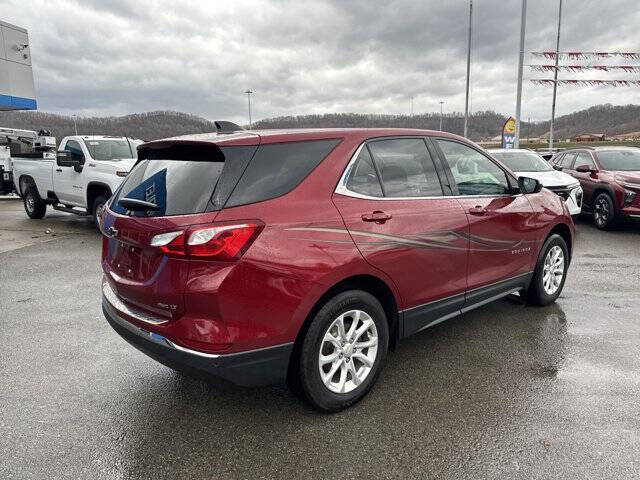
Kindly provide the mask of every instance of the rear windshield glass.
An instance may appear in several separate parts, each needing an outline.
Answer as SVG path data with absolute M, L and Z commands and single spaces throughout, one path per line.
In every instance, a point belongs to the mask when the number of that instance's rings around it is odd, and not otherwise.
M 156 210 L 129 212 L 135 216 L 166 216 L 201 213 L 209 209 L 220 209 L 236 184 L 240 175 L 253 155 L 256 147 L 192 147 L 173 147 L 141 153 L 142 160 L 131 171 L 111 202 L 110 209 L 118 214 L 128 214 L 127 210 L 118 203 L 121 198 L 129 198 L 153 203 L 157 206 Z M 174 158 L 161 158 L 166 156 Z
M 330 140 L 310 141 L 261 145 L 243 175 L 228 201 L 226 207 L 237 206 L 262 201 L 284 195 L 297 186 L 333 149 L 341 141 L 337 139 Z

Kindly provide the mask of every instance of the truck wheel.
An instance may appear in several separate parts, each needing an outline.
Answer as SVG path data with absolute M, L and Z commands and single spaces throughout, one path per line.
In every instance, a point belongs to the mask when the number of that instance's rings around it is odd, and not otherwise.
M 614 202 L 610 195 L 606 193 L 601 193 L 594 199 L 592 209 L 594 222 L 597 228 L 604 230 L 610 229 L 614 227 L 616 223 L 616 214 Z
M 554 302 L 558 298 L 562 291 L 565 281 L 569 263 L 569 257 L 567 245 L 563 238 L 559 235 L 553 233 L 545 242 L 541 250 L 530 286 L 525 295 L 527 302 L 536 305 L 547 305 Z
M 23 196 L 24 207 L 27 214 L 31 219 L 39 219 L 43 218 L 46 212 L 46 204 L 39 195 L 36 189 L 32 186 L 28 186 Z
M 94 226 L 99 229 L 99 220 L 106 203 L 108 199 L 102 195 L 97 197 L 96 197 L 93 203 L 91 212 L 93 217 Z
M 303 341 L 299 356 L 299 385 L 308 400 L 315 408 L 330 412 L 339 411 L 357 402 L 365 396 L 374 384 L 380 372 L 388 349 L 389 335 L 388 325 L 384 309 L 378 300 L 369 293 L 358 290 L 351 290 L 339 294 L 328 301 L 317 313 L 311 323 Z

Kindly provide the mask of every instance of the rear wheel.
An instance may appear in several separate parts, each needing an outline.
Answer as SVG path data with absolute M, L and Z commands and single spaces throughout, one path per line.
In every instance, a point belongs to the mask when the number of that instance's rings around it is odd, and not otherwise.
M 537 305 L 547 305 L 555 301 L 561 293 L 565 282 L 569 261 L 568 249 L 565 241 L 560 235 L 554 234 L 549 237 L 545 242 L 541 251 L 531 283 L 525 295 L 528 302 Z
M 597 228 L 605 230 L 611 228 L 615 225 L 616 219 L 615 205 L 611 196 L 607 193 L 599 193 L 594 200 L 592 208 L 594 222 Z
M 374 384 L 379 374 L 388 348 L 389 336 L 387 319 L 383 307 L 377 299 L 367 292 L 356 290 L 351 290 L 337 295 L 327 302 L 315 316 L 304 339 L 300 353 L 299 364 L 300 386 L 305 396 L 315 408 L 326 411 L 339 411 L 357 402 L 365 396 Z
M 46 204 L 42 198 L 39 195 L 36 189 L 33 185 L 28 185 L 23 195 L 24 208 L 28 216 L 33 219 L 39 219 L 43 218 L 46 212 Z

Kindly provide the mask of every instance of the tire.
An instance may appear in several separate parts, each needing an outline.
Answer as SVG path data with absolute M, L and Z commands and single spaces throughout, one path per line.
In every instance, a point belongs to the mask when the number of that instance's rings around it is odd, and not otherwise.
M 380 372 L 388 349 L 389 331 L 387 319 L 383 308 L 379 301 L 369 293 L 358 290 L 351 290 L 338 294 L 327 302 L 314 317 L 304 337 L 298 360 L 299 386 L 306 399 L 317 409 L 328 412 L 337 412 L 354 404 L 363 398 L 375 383 Z M 320 355 L 334 359 L 320 366 Z M 344 335 L 340 334 L 339 324 L 341 317 Z M 356 330 L 349 330 L 356 321 Z M 334 340 L 327 340 L 327 335 L 331 335 Z M 325 378 L 324 382 L 321 374 L 321 367 Z M 360 336 L 355 336 L 361 328 Z M 367 345 L 357 349 L 358 345 Z M 330 377 L 332 369 L 334 374 Z
M 528 303 L 535 305 L 547 305 L 554 302 L 558 298 L 562 291 L 565 281 L 570 259 L 567 246 L 565 241 L 560 235 L 552 234 L 545 242 L 541 250 L 530 286 L 526 292 L 525 297 Z M 563 260 L 561 266 L 556 263 L 559 259 Z M 545 276 L 548 270 L 550 276 Z
M 592 215 L 595 226 L 602 230 L 612 229 L 617 223 L 615 204 L 613 200 L 609 194 L 604 192 L 597 195 L 592 204 Z
M 101 195 L 96 197 L 93 202 L 91 211 L 95 228 L 99 229 L 99 216 L 100 210 L 102 210 L 108 200 L 105 196 Z
M 36 188 L 32 185 L 28 185 L 24 193 L 23 198 L 24 209 L 28 216 L 32 219 L 39 219 L 43 218 L 46 212 L 46 208 L 47 206 L 43 199 L 39 195 Z

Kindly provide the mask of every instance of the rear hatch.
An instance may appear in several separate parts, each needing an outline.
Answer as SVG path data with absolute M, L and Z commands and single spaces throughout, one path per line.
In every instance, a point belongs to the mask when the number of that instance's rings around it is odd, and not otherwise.
M 109 286 L 118 298 L 127 305 L 167 320 L 179 318 L 184 312 L 184 293 L 189 271 L 189 261 L 173 253 L 166 254 L 171 247 L 171 237 L 193 225 L 206 225 L 212 223 L 229 196 L 256 150 L 259 140 L 259 136 L 246 136 L 240 140 L 226 139 L 231 145 L 220 145 L 210 142 L 178 140 L 154 142 L 142 145 L 138 150 L 139 161 L 111 199 L 101 219 L 101 229 L 104 234 L 102 260 L 103 269 L 109 281 Z M 164 247 L 157 246 L 169 238 Z

